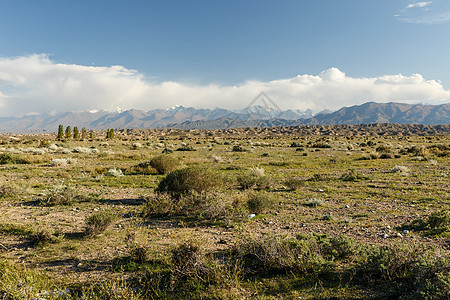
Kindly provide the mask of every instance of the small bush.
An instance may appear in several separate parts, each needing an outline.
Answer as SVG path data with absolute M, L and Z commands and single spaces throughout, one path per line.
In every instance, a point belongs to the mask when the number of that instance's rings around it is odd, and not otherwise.
M 177 169 L 181 166 L 180 160 L 177 158 L 170 155 L 161 155 L 155 157 L 150 160 L 149 165 L 155 169 L 159 174 L 166 174 Z
M 199 245 L 191 241 L 180 244 L 171 251 L 172 281 L 175 285 L 181 281 L 189 279 L 205 279 L 213 275 L 212 270 L 208 265 Z
M 178 196 L 194 191 L 200 193 L 212 189 L 221 185 L 222 181 L 218 174 L 205 167 L 195 166 L 194 167 L 190 167 L 173 171 L 167 174 L 165 178 L 161 180 L 156 190 L 158 192 L 164 192 L 172 194 L 174 196 Z
M 142 212 L 145 217 L 157 217 L 172 216 L 176 215 L 185 216 L 199 220 L 231 220 L 240 219 L 244 214 L 244 205 L 246 200 L 243 194 L 223 194 L 219 193 L 209 194 L 200 194 L 192 193 L 188 195 L 183 195 L 179 197 L 173 197 L 168 194 L 162 193 L 147 198 Z
M 381 159 L 392 159 L 393 157 L 394 156 L 390 153 L 383 153 L 378 157 Z
M 245 152 L 245 150 L 242 146 L 238 145 L 234 145 L 236 146 L 233 146 L 232 151 L 235 152 Z
M 0 185 L 0 198 L 10 198 L 16 196 L 18 193 L 17 189 L 10 185 Z
M 282 238 L 278 236 L 267 236 L 258 238 L 246 239 L 245 241 L 238 244 L 233 251 L 239 260 L 242 261 L 244 272 L 248 274 L 285 274 L 290 273 L 305 274 L 309 272 L 320 273 L 326 268 L 326 262 L 320 254 L 318 249 L 314 244 L 307 240 L 300 241 L 291 239 Z
M 408 175 L 410 171 L 411 170 L 407 167 L 405 166 L 401 166 L 397 165 L 395 166 L 391 169 L 391 173 L 399 173 L 404 175 Z
M 289 178 L 284 181 L 284 185 L 291 190 L 295 190 L 298 189 L 304 185 L 304 181 L 300 179 L 294 178 Z
M 48 231 L 49 230 L 42 229 L 37 232 L 34 233 L 29 236 L 29 240 L 32 246 L 43 246 L 50 243 L 55 243 L 61 238 L 59 238 Z
M 75 190 L 73 187 L 66 185 L 62 184 L 55 186 L 49 190 L 45 196 L 40 200 L 40 204 L 46 206 L 67 205 L 71 205 L 78 201 L 82 200 L 83 196 L 77 195 Z
M 261 189 L 266 189 L 270 188 L 271 184 L 271 182 L 270 178 L 265 175 L 265 172 L 263 168 L 253 167 L 254 168 L 250 168 L 247 174 L 237 176 L 237 181 L 241 189 L 248 189 L 252 188 Z
M 86 216 L 85 223 L 85 236 L 91 237 L 99 234 L 105 231 L 115 219 L 114 215 L 111 214 L 107 212 L 99 212 L 94 214 L 87 217 Z
M 122 171 L 121 169 L 111 168 L 113 169 L 107 169 L 109 170 L 105 173 L 109 176 L 118 177 L 124 176 Z
M 421 231 L 427 235 L 439 235 L 445 233 L 449 233 L 450 229 L 450 210 L 443 210 L 432 213 L 430 216 L 428 216 L 426 220 L 421 219 L 417 219 L 411 222 L 409 225 L 405 224 L 401 227 L 403 228 L 412 229 L 417 231 Z
M 247 205 L 250 213 L 259 214 L 264 213 L 268 210 L 272 208 L 274 204 L 274 200 L 267 193 L 263 193 L 259 192 L 261 193 L 256 193 L 250 194 L 250 195 L 247 201 Z
M 329 179 L 326 175 L 322 174 L 315 174 L 310 178 L 307 180 L 310 181 L 315 182 L 328 181 Z
M 382 145 L 376 148 L 376 150 L 377 152 L 382 153 L 390 153 L 391 151 L 390 147 L 387 145 Z
M 137 263 L 141 263 L 141 264 L 147 261 L 148 255 L 148 248 L 143 246 L 134 245 L 131 249 L 130 252 L 130 256 L 131 260 Z
M 306 204 L 305 204 L 306 206 L 315 207 L 322 206 L 324 204 L 324 200 L 323 199 L 315 198 L 311 198 L 311 200 L 310 198 Z
M 7 153 L 1 153 L 0 156 L 0 165 L 7 164 L 26 164 L 30 163 L 28 161 L 17 156 L 12 155 Z
M 411 276 L 415 265 L 424 254 L 424 249 L 411 245 L 405 245 L 396 244 L 389 246 L 383 246 L 376 249 L 371 253 L 369 255 L 367 261 L 363 263 L 360 270 L 365 281 L 369 283 L 373 283 L 381 281 L 394 281 L 407 278 Z
M 316 143 L 315 143 L 311 145 L 311 148 L 332 148 L 332 146 L 326 143 L 320 142 Z
M 180 147 L 175 150 L 177 151 L 196 151 L 196 149 L 191 146 L 186 145 L 181 147 Z

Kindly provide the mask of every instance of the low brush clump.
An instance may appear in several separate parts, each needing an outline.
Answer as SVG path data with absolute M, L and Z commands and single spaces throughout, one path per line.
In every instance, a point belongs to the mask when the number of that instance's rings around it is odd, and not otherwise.
M 30 163 L 26 160 L 18 156 L 12 155 L 8 153 L 1 153 L 0 156 L 0 165 L 9 164 L 27 164 Z
M 98 212 L 94 214 L 87 217 L 86 216 L 85 223 L 85 230 L 84 234 L 88 237 L 92 237 L 97 235 L 105 231 L 111 224 L 115 219 L 115 217 L 113 214 L 106 212 Z
M 409 224 L 405 224 L 401 227 L 404 229 L 408 229 L 417 231 L 430 236 L 442 235 L 443 234 L 450 235 L 450 210 L 442 210 L 435 212 L 428 216 L 425 220 L 421 219 L 417 219 L 413 221 Z
M 245 204 L 248 199 L 248 195 L 238 194 L 224 194 L 220 193 L 208 194 L 204 194 L 192 193 L 187 195 L 183 195 L 179 197 L 173 197 L 165 193 L 159 193 L 146 198 L 146 202 L 143 208 L 142 213 L 145 218 L 173 216 L 184 216 L 201 220 L 236 220 L 241 219 L 245 214 Z
M 217 173 L 205 167 L 198 166 L 195 166 L 173 171 L 167 174 L 165 178 L 161 180 L 156 190 L 158 192 L 168 193 L 175 197 L 177 197 L 190 192 L 194 192 L 201 193 L 213 189 L 222 185 L 223 181 Z
M 169 155 L 165 154 L 165 155 L 156 156 L 150 160 L 149 165 L 155 169 L 159 174 L 166 174 L 180 168 L 181 164 L 179 159 L 171 155 Z
M 262 189 L 268 189 L 272 186 L 270 177 L 265 175 L 265 171 L 263 168 L 253 167 L 254 168 L 250 168 L 247 174 L 240 175 L 236 177 L 239 187 L 242 189 L 248 189 L 253 188 L 261 190 Z
M 248 198 L 247 203 L 248 209 L 250 213 L 259 214 L 267 212 L 270 209 L 274 206 L 274 200 L 269 194 L 260 192 L 258 193 L 251 193 Z
M 48 191 L 47 194 L 40 199 L 40 204 L 46 206 L 67 205 L 71 205 L 84 199 L 82 196 L 77 194 L 74 188 L 67 185 L 61 184 L 56 186 L 55 186 Z

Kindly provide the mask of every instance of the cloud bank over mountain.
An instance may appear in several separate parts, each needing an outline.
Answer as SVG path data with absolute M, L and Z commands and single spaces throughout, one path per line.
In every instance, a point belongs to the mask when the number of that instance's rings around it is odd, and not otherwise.
M 27 56 L 0 58 L 0 111 L 3 116 L 50 112 L 58 113 L 65 111 L 104 109 L 115 110 L 118 106 L 122 109 L 139 109 L 146 110 L 181 105 L 202 108 L 222 107 L 229 109 L 243 109 L 262 91 L 268 95 L 283 109 L 293 108 L 303 110 L 310 109 L 317 111 L 324 109 L 337 109 L 343 106 L 362 104 L 368 101 L 441 104 L 450 101 L 450 91 L 445 89 L 439 81 L 425 79 L 419 74 L 405 75 L 399 74 L 368 78 L 357 78 L 348 76 L 338 68 L 331 68 L 316 75 L 299 75 L 293 78 L 274 80 L 265 82 L 254 80 L 231 86 L 214 84 L 204 85 L 195 85 L 178 82 L 157 82 L 146 79 L 144 75 L 135 70 L 131 70 L 122 66 L 100 67 L 58 63 L 53 61 L 47 55 L 36 54 Z

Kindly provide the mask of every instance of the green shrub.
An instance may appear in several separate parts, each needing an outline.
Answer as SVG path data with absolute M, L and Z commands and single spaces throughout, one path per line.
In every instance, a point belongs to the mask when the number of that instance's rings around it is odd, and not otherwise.
M 291 190 L 295 190 L 298 189 L 304 185 L 304 181 L 300 179 L 294 178 L 289 178 L 284 181 L 284 185 Z
M 114 220 L 115 216 L 110 213 L 106 212 L 98 212 L 94 214 L 87 217 L 86 216 L 85 223 L 85 232 L 84 232 L 86 236 L 91 237 L 99 234 L 105 231 L 111 224 Z
M 417 231 L 421 231 L 428 235 L 438 235 L 447 233 L 448 234 L 450 230 L 450 210 L 445 209 L 443 210 L 434 212 L 429 216 L 428 216 L 426 220 L 421 219 L 417 219 L 413 220 L 410 224 L 405 224 L 401 227 L 407 229 L 412 229 Z
M 161 155 L 155 157 L 150 160 L 149 165 L 155 169 L 159 174 L 166 174 L 177 169 L 181 166 L 180 160 L 177 158 L 170 155 Z
M 360 272 L 365 281 L 369 283 L 374 283 L 382 281 L 388 281 L 392 282 L 408 278 L 412 276 L 415 265 L 425 253 L 424 248 L 411 245 L 394 244 L 389 246 L 382 246 L 374 250 L 369 255 L 367 260 L 361 266 Z
M 223 183 L 223 181 L 218 174 L 205 167 L 196 166 L 186 168 L 173 171 L 167 174 L 165 178 L 161 180 L 156 190 L 158 192 L 166 192 L 178 197 L 189 192 L 196 192 L 201 193 L 219 186 Z
M 53 187 L 54 188 L 50 189 L 44 197 L 40 199 L 40 204 L 46 206 L 66 205 L 70 205 L 76 202 L 80 198 L 72 187 L 65 185 L 61 184 Z
M 181 147 L 180 147 L 175 150 L 177 151 L 196 151 L 196 149 L 191 146 L 186 145 Z
M 271 179 L 267 176 L 264 174 L 264 170 L 263 168 L 253 167 L 254 168 L 250 168 L 247 174 L 240 175 L 236 177 L 239 187 L 242 189 L 248 189 L 252 188 L 261 189 L 266 189 L 270 188 L 271 184 Z
M 13 186 L 9 185 L 0 185 L 0 198 L 10 198 L 15 196 L 19 193 L 18 192 Z
M 26 164 L 30 163 L 28 161 L 17 156 L 12 155 L 7 153 L 1 153 L 0 156 L 0 165 L 7 164 Z
M 250 213 L 259 214 L 264 213 L 268 210 L 272 208 L 274 204 L 274 200 L 273 199 L 269 194 L 260 192 L 258 193 L 254 193 L 250 194 L 248 199 L 247 201 L 247 205 Z
M 158 217 L 173 216 L 177 215 L 182 216 L 186 216 L 200 220 L 231 220 L 240 219 L 244 214 L 244 195 L 238 194 L 224 194 L 220 193 L 208 194 L 202 194 L 192 193 L 178 197 L 173 197 L 165 193 L 161 193 L 147 197 L 146 202 L 143 208 L 142 213 L 145 218 Z
M 50 243 L 55 243 L 61 240 L 62 236 L 57 236 L 45 229 L 42 229 L 30 235 L 28 238 L 29 241 L 32 246 L 43 246 Z
M 316 244 L 312 243 L 308 240 L 298 240 L 282 238 L 278 236 L 264 236 L 257 238 L 246 239 L 235 247 L 233 252 L 238 260 L 242 261 L 242 265 L 245 273 L 250 274 L 257 274 L 261 275 L 268 274 L 285 274 L 290 273 L 305 274 L 309 272 L 313 272 L 317 274 L 323 271 L 327 266 L 326 262 L 320 254 Z

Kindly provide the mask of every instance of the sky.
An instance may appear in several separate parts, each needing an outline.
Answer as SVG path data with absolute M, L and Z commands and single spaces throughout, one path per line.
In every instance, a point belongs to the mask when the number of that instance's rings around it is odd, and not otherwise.
M 450 102 L 450 0 L 415 1 L 411 0 L 192 0 L 77 0 L 0 0 L 0 116 L 17 116 L 39 113 L 59 113 L 72 110 L 156 109 L 180 105 L 201 108 L 243 109 L 260 93 L 264 92 L 281 108 L 319 111 L 361 104 L 369 101 L 438 104 Z

